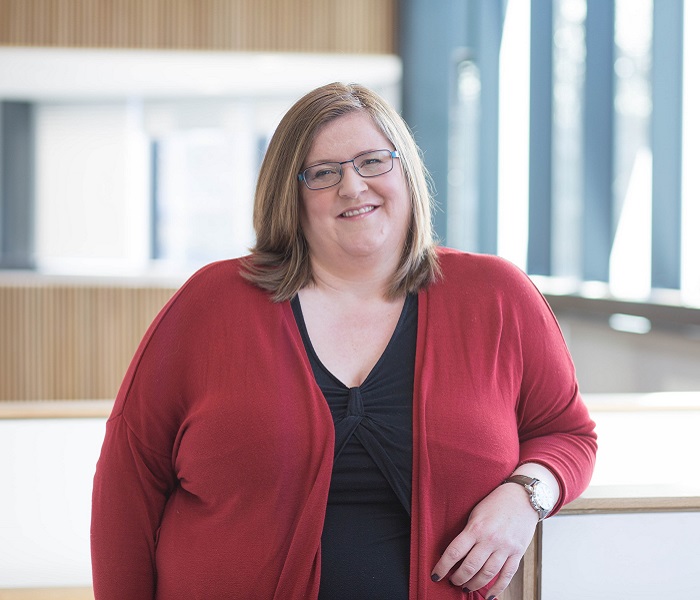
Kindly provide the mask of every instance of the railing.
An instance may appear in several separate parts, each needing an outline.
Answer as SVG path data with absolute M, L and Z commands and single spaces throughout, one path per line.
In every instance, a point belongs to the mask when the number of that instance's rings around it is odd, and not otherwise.
M 69 587 L 65 588 L 36 588 L 10 589 L 0 590 L 0 600 L 94 600 L 93 592 L 91 587 Z

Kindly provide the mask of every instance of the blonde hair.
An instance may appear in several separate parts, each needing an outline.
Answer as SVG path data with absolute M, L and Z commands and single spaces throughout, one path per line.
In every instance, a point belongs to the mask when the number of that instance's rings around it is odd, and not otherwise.
M 411 202 L 411 218 L 400 262 L 386 292 L 388 298 L 396 298 L 417 291 L 435 280 L 439 274 L 436 246 L 432 225 L 431 214 L 433 200 L 428 187 L 428 175 L 412 135 L 402 118 L 384 99 L 366 87 L 356 84 L 331 83 L 313 90 L 297 101 L 284 116 L 273 135 L 262 163 L 256 188 L 253 219 L 256 239 L 251 255 L 245 259 L 244 277 L 271 293 L 274 301 L 288 301 L 303 287 L 313 282 L 308 247 L 300 224 L 300 196 L 298 175 L 319 129 L 333 120 L 359 110 L 367 114 L 398 151 Z

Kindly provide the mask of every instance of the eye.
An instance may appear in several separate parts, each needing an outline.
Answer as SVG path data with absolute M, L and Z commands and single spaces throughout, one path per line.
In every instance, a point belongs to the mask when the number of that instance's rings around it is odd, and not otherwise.
M 379 150 L 360 155 L 355 158 L 355 163 L 360 174 L 364 176 L 373 176 L 382 174 L 390 170 L 392 165 L 391 160 L 391 154 L 387 151 Z
M 323 165 L 319 165 L 310 168 L 307 172 L 307 177 L 316 180 L 321 180 L 338 176 L 339 171 L 339 167 L 333 165 L 325 164 Z
M 336 171 L 332 169 L 323 169 L 321 170 L 315 171 L 313 176 L 316 178 L 320 178 L 329 175 L 334 174 Z

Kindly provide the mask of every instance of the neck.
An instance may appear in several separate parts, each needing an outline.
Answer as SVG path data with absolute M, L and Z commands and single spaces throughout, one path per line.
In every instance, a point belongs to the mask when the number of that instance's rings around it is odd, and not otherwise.
M 351 295 L 364 298 L 385 298 L 388 287 L 395 271 L 395 266 L 392 261 L 386 261 L 378 262 L 371 257 L 353 259 L 342 266 L 332 265 L 311 255 L 311 263 L 315 284 L 319 291 L 326 291 L 335 294 Z

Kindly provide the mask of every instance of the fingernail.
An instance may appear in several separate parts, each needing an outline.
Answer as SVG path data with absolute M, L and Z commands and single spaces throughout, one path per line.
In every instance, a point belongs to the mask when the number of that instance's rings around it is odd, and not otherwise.
M 490 596 L 486 599 L 489 600 L 497 600 L 496 596 Z
M 438 582 L 440 580 L 440 576 L 436 573 L 433 573 L 431 576 L 431 580 L 434 582 Z
M 466 593 L 471 593 L 471 591 L 468 587 L 464 586 L 463 588 L 462 586 L 462 591 Z

